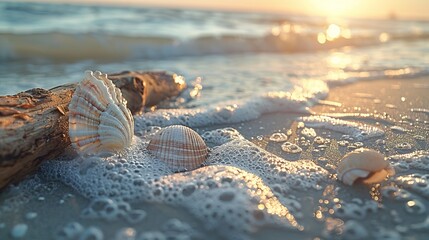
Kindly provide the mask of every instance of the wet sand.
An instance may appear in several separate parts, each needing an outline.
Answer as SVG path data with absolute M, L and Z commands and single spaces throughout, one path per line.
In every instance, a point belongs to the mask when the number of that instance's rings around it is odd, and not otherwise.
M 414 112 L 410 109 L 421 108 L 429 109 L 429 77 L 421 77 L 421 78 L 394 80 L 394 79 L 370 81 L 367 82 L 363 81 L 343 86 L 335 87 L 330 90 L 329 96 L 325 100 L 342 103 L 341 107 L 322 105 L 316 106 L 311 109 L 319 113 L 331 113 L 335 112 L 352 113 L 374 113 L 387 116 L 386 118 L 390 118 L 396 121 L 406 121 L 409 119 L 414 119 L 418 122 L 428 121 L 428 113 Z
M 346 120 L 357 121 L 378 126 L 386 131 L 384 138 L 385 142 L 381 147 L 372 139 L 362 142 L 362 146 L 377 149 L 388 156 L 399 153 L 395 147 L 400 142 L 411 142 L 413 150 L 427 150 L 429 134 L 429 114 L 423 110 L 429 108 L 429 78 L 422 78 L 395 80 L 390 79 L 356 83 L 332 88 L 327 98 L 321 104 L 310 108 L 317 114 L 325 114 Z M 125 227 L 132 227 L 139 233 L 150 231 L 164 231 L 162 226 L 168 219 L 176 218 L 188 224 L 194 229 L 202 229 L 202 224 L 191 215 L 182 210 L 167 205 L 139 203 L 132 205 L 132 209 L 143 209 L 147 215 L 141 222 L 130 224 L 122 220 L 107 222 L 101 220 L 83 219 L 79 215 L 90 202 L 80 196 L 74 190 L 59 183 L 48 183 L 44 180 L 29 184 L 28 182 L 0 193 L 0 239 L 13 239 L 11 233 L 13 227 L 20 223 L 28 224 L 28 230 L 22 239 L 54 239 L 55 233 L 71 222 L 78 222 L 86 228 L 94 226 L 102 230 L 105 239 L 114 239 L 118 230 Z M 411 239 L 424 239 L 425 232 L 413 232 L 398 228 L 400 226 L 424 221 L 427 214 L 410 214 L 404 211 L 404 202 L 381 199 L 380 186 L 370 187 L 362 185 L 347 187 L 336 181 L 333 173 L 333 183 L 327 183 L 318 191 L 307 192 L 293 191 L 293 196 L 302 206 L 298 220 L 305 228 L 304 232 L 287 235 L 306 239 L 321 238 L 347 238 L 353 235 L 344 235 L 344 227 L 351 218 L 338 216 L 329 212 L 336 198 L 348 202 L 358 199 L 364 202 L 372 200 L 384 205 L 384 209 L 357 221 L 366 228 L 371 237 L 375 236 L 371 225 L 379 225 L 384 229 L 388 229 L 395 236 L 400 235 Z M 232 127 L 237 129 L 243 136 L 259 146 L 275 154 L 292 161 L 299 159 L 310 159 L 334 173 L 337 161 L 347 152 L 355 148 L 338 146 L 338 141 L 343 134 L 323 129 L 315 129 L 318 136 L 328 137 L 332 140 L 324 150 L 317 151 L 311 146 L 304 147 L 301 154 L 291 154 L 281 151 L 280 144 L 269 141 L 269 136 L 275 132 L 286 132 L 290 129 L 292 133 L 289 137 L 291 142 L 299 142 L 302 137 L 297 118 L 303 114 L 285 113 L 273 113 L 249 122 L 226 126 L 215 126 L 198 129 L 201 131 L 223 127 Z M 254 234 L 254 239 L 284 239 L 288 233 L 283 230 L 267 228 Z M 407 224 L 391 221 L 393 210 Z M 201 230 L 204 235 L 208 235 L 210 239 L 217 239 L 218 235 Z M 421 196 L 416 196 L 428 208 L 429 201 Z M 32 218 L 27 215 L 30 211 L 37 213 L 37 217 Z M 415 140 L 416 135 L 423 136 L 424 139 Z

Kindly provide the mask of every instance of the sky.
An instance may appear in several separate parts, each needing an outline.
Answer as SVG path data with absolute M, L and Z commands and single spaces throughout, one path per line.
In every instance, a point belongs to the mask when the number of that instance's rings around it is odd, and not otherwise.
M 195 8 L 210 9 L 218 9 L 234 11 L 255 11 L 289 13 L 324 16 L 329 17 L 339 17 L 376 18 L 385 18 L 393 13 L 399 18 L 404 19 L 429 19 L 429 0 L 76 0 L 72 2 L 89 3 L 102 3 L 124 5 L 156 6 L 163 7 Z M 32 1 L 57 2 L 64 2 L 64 0 L 29 0 Z

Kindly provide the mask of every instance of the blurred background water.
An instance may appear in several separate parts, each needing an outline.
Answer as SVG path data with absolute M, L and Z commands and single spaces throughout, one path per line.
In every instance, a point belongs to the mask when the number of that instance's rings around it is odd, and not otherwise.
M 197 105 L 246 97 L 273 90 L 287 90 L 305 79 L 339 83 L 362 80 L 419 76 L 429 74 L 429 25 L 427 21 L 386 19 L 377 20 L 353 19 L 336 19 L 286 14 L 231 12 L 198 10 L 88 5 L 0 2 L 0 95 L 11 94 L 35 87 L 50 88 L 64 83 L 80 81 L 86 69 L 110 72 L 126 70 L 142 70 L 158 69 L 174 71 L 185 76 L 190 82 L 197 77 L 202 77 L 203 90 L 200 98 L 192 104 Z

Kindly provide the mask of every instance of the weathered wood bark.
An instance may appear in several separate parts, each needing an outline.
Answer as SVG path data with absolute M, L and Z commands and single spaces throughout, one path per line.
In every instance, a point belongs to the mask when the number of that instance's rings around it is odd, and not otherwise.
M 48 90 L 37 88 L 11 96 L 0 96 L 0 189 L 11 183 L 19 180 L 36 169 L 42 161 L 58 156 L 70 143 L 68 135 L 68 106 L 75 88 L 76 84 L 67 84 Z M 118 74 L 110 74 L 109 77 L 122 92 L 128 103 L 129 107 L 133 114 L 141 113 L 145 107 L 154 105 L 165 99 L 176 96 L 187 86 L 180 76 L 163 72 L 123 72 Z
M 186 85 L 182 76 L 179 76 L 173 73 L 163 72 L 135 72 L 126 71 L 116 74 L 109 74 L 109 78 L 114 82 L 117 87 L 121 88 L 123 96 L 127 99 L 132 99 L 136 102 L 130 103 L 128 100 L 128 108 L 135 114 L 140 113 L 144 107 L 151 107 L 166 99 L 176 96 L 185 89 Z

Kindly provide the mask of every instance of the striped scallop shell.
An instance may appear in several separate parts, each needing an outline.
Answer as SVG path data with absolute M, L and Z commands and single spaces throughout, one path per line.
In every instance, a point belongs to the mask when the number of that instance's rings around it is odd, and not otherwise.
M 391 176 L 395 174 L 394 170 L 385 159 L 384 155 L 374 150 L 370 149 L 360 148 L 345 155 L 341 161 L 339 162 L 337 170 L 338 174 L 338 178 L 343 182 L 348 185 L 352 185 L 356 180 L 361 179 L 363 183 L 369 184 L 376 183 L 383 181 L 387 176 Z
M 169 165 L 171 169 L 177 172 L 188 170 L 193 170 L 201 166 L 201 165 L 205 160 L 208 154 L 208 149 L 205 143 L 198 133 L 188 127 L 179 125 L 174 125 L 165 128 L 156 133 L 149 143 L 147 147 L 150 153 L 161 160 L 165 161 Z
M 112 153 L 117 152 L 129 146 L 132 140 L 134 129 L 134 120 L 132 114 L 126 106 L 127 102 L 122 96 L 121 91 L 108 79 L 106 74 L 99 72 L 86 71 L 84 80 L 79 83 L 72 97 L 69 107 L 69 134 L 72 145 L 80 154 L 89 155 L 103 153 Z

